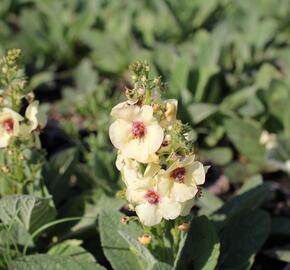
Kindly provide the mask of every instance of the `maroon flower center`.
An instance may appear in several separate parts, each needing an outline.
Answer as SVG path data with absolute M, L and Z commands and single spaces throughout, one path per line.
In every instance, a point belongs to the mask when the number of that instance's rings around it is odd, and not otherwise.
M 4 129 L 9 133 L 13 132 L 14 126 L 14 122 L 12 118 L 8 118 L 10 119 L 7 119 L 2 122 L 2 126 L 3 128 Z
M 184 167 L 180 167 L 175 169 L 170 173 L 170 177 L 174 179 L 176 182 L 183 183 L 184 181 L 185 176 L 186 172 L 186 169 Z
M 146 193 L 145 198 L 150 204 L 155 204 L 159 203 L 160 199 L 160 195 L 156 192 L 152 190 L 150 190 Z
M 132 133 L 135 139 L 140 139 L 144 137 L 146 133 L 146 128 L 143 122 L 141 121 L 134 121 L 132 125 Z

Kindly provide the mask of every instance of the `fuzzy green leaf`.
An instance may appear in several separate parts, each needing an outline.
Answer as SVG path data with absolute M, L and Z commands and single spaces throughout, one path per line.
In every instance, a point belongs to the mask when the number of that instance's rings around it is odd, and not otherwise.
M 105 268 L 95 263 L 89 263 L 73 257 L 60 255 L 33 255 L 31 256 L 26 256 L 15 260 L 9 263 L 8 268 L 10 270 L 65 270 L 63 269 L 70 270 L 70 269 L 77 270 L 105 270 Z
M 128 226 L 122 225 L 121 221 L 122 214 L 115 210 L 108 210 L 102 212 L 99 217 L 99 226 L 100 230 L 101 242 L 104 252 L 107 258 L 110 262 L 114 270 L 127 270 L 138 269 L 142 270 L 147 268 L 148 264 L 146 260 L 133 248 L 128 243 L 118 232 L 119 230 L 128 233 L 131 237 L 136 238 L 142 234 L 142 230 L 134 223 L 130 223 Z
M 27 231 L 32 232 L 39 228 L 43 225 L 53 220 L 56 214 L 56 211 L 53 205 L 52 198 L 50 197 L 44 198 L 27 195 L 10 195 L 12 196 L 7 196 L 0 199 L 0 218 L 4 224 L 17 223 L 23 226 Z
M 175 262 L 175 269 L 180 270 L 187 269 L 190 262 L 193 262 L 195 270 L 214 270 L 217 264 L 220 251 L 220 246 L 219 239 L 214 226 L 208 219 L 206 216 L 200 216 L 193 219 L 184 244 L 182 248 L 179 252 L 177 259 Z
M 240 269 L 240 266 L 247 264 L 250 259 L 261 247 L 265 241 L 270 231 L 270 219 L 269 215 L 265 212 L 260 210 L 252 211 L 247 210 L 231 217 L 227 224 L 221 232 L 221 254 L 218 269 L 222 270 L 235 269 Z

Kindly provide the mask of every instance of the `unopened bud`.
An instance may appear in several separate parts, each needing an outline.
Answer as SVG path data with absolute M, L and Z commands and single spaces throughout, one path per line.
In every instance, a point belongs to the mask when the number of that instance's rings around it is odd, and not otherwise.
M 186 222 L 183 223 L 179 225 L 178 226 L 178 230 L 184 231 L 188 229 L 190 225 L 190 223 Z
M 34 101 L 35 97 L 34 93 L 31 92 L 27 94 L 26 97 L 27 101 L 30 103 Z
M 164 112 L 166 118 L 170 118 L 175 117 L 176 113 L 176 106 L 172 103 L 167 103 L 166 105 L 166 109 L 165 114 Z
M 198 190 L 195 196 L 195 197 L 199 198 L 202 197 L 202 188 L 201 187 L 197 187 Z
M 152 237 L 149 235 L 145 235 L 138 237 L 139 242 L 143 245 L 149 245 L 151 243 Z
M 144 95 L 145 93 L 145 89 L 142 87 L 138 89 L 138 94 L 140 95 Z
M 6 166 L 2 166 L 1 169 L 3 173 L 8 173 L 9 172 L 9 168 Z
M 6 67 L 2 67 L 2 73 L 6 74 L 8 70 Z
M 154 112 L 158 112 L 159 111 L 161 107 L 160 104 L 153 104 L 153 110 Z
M 53 236 L 52 238 L 52 242 L 55 243 L 59 242 L 58 241 L 58 237 L 57 236 Z
M 124 216 L 121 218 L 121 222 L 123 225 L 127 225 L 129 220 L 128 217 Z

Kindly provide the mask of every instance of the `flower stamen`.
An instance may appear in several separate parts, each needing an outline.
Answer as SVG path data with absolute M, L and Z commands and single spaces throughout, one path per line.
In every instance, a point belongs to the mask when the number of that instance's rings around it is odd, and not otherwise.
M 160 200 L 160 195 L 156 192 L 152 190 L 150 190 L 146 193 L 145 198 L 148 202 L 148 203 L 153 204 L 158 204 Z
M 5 120 L 2 122 L 2 126 L 4 130 L 5 129 L 8 133 L 12 133 L 14 128 L 14 122 L 12 118 L 9 118 Z
M 180 167 L 175 169 L 170 173 L 170 177 L 174 179 L 176 182 L 180 183 L 184 183 L 185 173 L 186 175 L 186 169 L 184 167 Z
M 146 134 L 147 131 L 145 126 L 143 122 L 141 121 L 134 121 L 132 125 L 132 132 L 133 136 L 135 139 L 139 139 L 143 138 Z

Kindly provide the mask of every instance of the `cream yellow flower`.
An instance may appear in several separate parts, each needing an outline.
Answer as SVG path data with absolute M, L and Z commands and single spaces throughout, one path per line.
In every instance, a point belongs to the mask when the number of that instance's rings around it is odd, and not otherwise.
M 30 132 L 36 129 L 38 128 L 36 127 L 44 128 L 47 123 L 47 117 L 45 113 L 40 110 L 39 109 L 39 101 L 35 101 L 31 103 L 30 103 L 26 110 L 25 115 L 25 117 L 29 120 L 28 131 Z
M 159 185 L 162 185 L 164 190 L 169 190 L 169 197 L 176 201 L 180 202 L 184 202 L 191 199 L 195 196 L 198 191 L 197 185 L 203 184 L 205 180 L 205 170 L 203 166 L 200 162 L 194 161 L 194 156 L 189 156 L 191 157 L 186 157 L 181 160 L 176 161 L 166 170 L 161 171 L 157 176 Z
M 24 119 L 21 115 L 12 110 L 8 108 L 3 108 L 0 112 L 0 148 L 6 147 L 9 143 L 9 139 L 13 136 L 17 136 L 19 133 L 19 122 Z
M 125 102 L 115 106 L 110 114 L 117 119 L 111 124 L 109 132 L 110 138 L 114 146 L 122 152 L 125 157 L 134 159 L 139 162 L 146 163 L 150 162 L 155 158 L 155 152 L 158 150 L 162 143 L 164 134 L 162 128 L 153 115 L 153 110 L 151 106 L 145 105 L 141 107 L 134 105 L 129 105 Z
M 120 154 L 118 154 L 118 156 L 116 164 L 118 163 L 118 165 L 117 166 L 121 173 L 122 179 L 125 184 L 127 187 L 131 185 L 132 183 L 138 179 L 142 178 L 143 175 L 139 163 L 132 159 L 125 158 Z
M 135 209 L 138 216 L 140 220 L 144 225 L 148 226 L 152 226 L 161 223 L 162 218 L 169 219 L 174 219 L 180 215 L 181 209 L 181 204 L 167 197 L 168 191 L 163 189 L 163 186 L 159 186 L 157 179 L 155 176 L 161 168 L 157 165 L 152 163 L 147 166 L 143 178 L 135 178 L 130 181 L 131 185 L 127 189 L 126 196 L 128 200 L 136 205 Z

